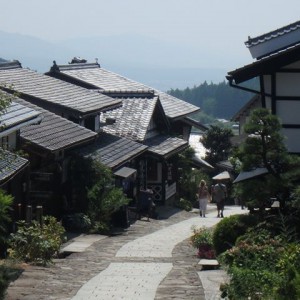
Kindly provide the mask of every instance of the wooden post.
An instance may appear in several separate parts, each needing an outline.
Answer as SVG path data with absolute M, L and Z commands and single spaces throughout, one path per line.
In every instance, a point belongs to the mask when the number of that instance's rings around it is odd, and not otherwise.
M 43 223 L 43 207 L 41 206 L 37 206 L 36 209 L 36 218 L 38 222 L 39 222 L 42 227 Z
M 31 205 L 27 205 L 26 210 L 26 223 L 29 224 L 31 223 L 32 219 L 32 207 Z
M 18 220 L 21 220 L 22 218 L 22 204 L 20 203 L 18 203 Z

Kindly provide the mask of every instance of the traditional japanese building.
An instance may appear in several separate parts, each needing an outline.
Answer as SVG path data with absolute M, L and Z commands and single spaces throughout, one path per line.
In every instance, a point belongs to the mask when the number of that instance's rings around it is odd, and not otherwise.
M 249 104 L 244 109 L 240 111 L 236 117 L 240 122 L 242 128 L 251 107 L 262 107 L 267 108 L 274 114 L 278 116 L 282 123 L 282 134 L 286 137 L 285 141 L 287 148 L 290 153 L 300 153 L 300 118 L 299 120 L 300 109 L 300 21 L 291 24 L 254 38 L 249 37 L 245 44 L 249 49 L 255 61 L 249 64 L 228 73 L 227 78 L 232 86 L 258 94 L 259 96 L 252 99 Z M 258 78 L 259 82 L 259 86 L 257 90 L 247 88 L 242 84 L 253 78 Z
M 193 123 L 189 116 L 200 109 L 199 108 L 186 102 L 114 73 L 103 69 L 98 63 L 93 64 L 85 63 L 72 63 L 64 67 L 54 64 L 50 71 L 46 74 L 86 88 L 122 101 L 122 106 L 118 108 L 109 110 L 100 114 L 100 128 L 105 132 L 117 136 L 123 137 L 142 144 L 148 146 L 143 156 L 136 160 L 137 178 L 140 189 L 150 188 L 153 192 L 155 201 L 162 204 L 169 200 L 173 199 L 176 193 L 177 172 L 176 155 L 188 147 L 188 140 L 191 129 Z

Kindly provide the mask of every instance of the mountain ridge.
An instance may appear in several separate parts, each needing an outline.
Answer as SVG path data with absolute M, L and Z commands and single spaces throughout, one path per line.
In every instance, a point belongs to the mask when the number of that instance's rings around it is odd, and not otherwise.
M 186 47 L 175 44 L 171 44 L 143 36 L 124 35 L 104 37 L 86 37 L 53 42 L 30 36 L 0 31 L 0 38 L 2 42 L 0 53 L 0 57 L 6 60 L 19 60 L 23 67 L 31 69 L 43 73 L 48 71 L 52 65 L 54 60 L 59 64 L 66 64 L 75 56 L 80 56 L 91 62 L 98 58 L 101 67 L 117 73 L 121 75 L 164 91 L 174 88 L 179 88 L 192 87 L 205 81 L 218 83 L 225 80 L 226 70 L 219 68 L 201 67 L 200 64 L 196 64 L 198 54 L 196 50 L 190 50 L 188 57 L 177 56 L 177 52 L 183 52 Z

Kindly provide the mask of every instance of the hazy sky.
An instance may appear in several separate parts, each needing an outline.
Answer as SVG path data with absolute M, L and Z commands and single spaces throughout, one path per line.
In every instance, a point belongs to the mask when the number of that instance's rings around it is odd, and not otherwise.
M 299 0 L 205 0 L 84 0 L 0 0 L 1 7 L 0 16 L 0 31 L 29 35 L 52 41 L 57 40 L 78 37 L 108 36 L 124 34 L 141 35 L 156 38 L 165 42 L 177 44 L 184 44 L 189 48 L 199 51 L 199 57 L 207 61 L 216 62 L 223 68 L 239 67 L 243 64 L 250 63 L 252 59 L 248 50 L 244 44 L 248 36 L 253 37 L 297 21 L 299 17 L 300 7 Z M 233 59 L 235 66 L 229 64 Z M 185 53 L 178 53 L 179 57 Z

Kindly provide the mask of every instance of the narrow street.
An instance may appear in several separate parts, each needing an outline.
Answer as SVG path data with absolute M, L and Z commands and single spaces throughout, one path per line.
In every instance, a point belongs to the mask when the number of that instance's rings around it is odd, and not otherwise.
M 211 204 L 206 218 L 200 218 L 196 210 L 192 212 L 179 211 L 173 208 L 165 209 L 160 212 L 160 218 L 149 222 L 144 219 L 135 221 L 123 234 L 107 237 L 101 237 L 82 252 L 72 254 L 62 259 L 55 260 L 55 264 L 48 268 L 32 266 L 27 266 L 21 276 L 9 287 L 6 299 L 15 300 L 72 299 L 76 300 L 117 299 L 201 299 L 219 299 L 218 281 L 223 280 L 224 274 L 222 270 L 214 271 L 213 280 L 210 271 L 202 271 L 198 264 L 199 260 L 196 256 L 196 251 L 189 242 L 192 226 L 213 226 L 222 219 L 216 218 L 215 206 Z M 244 213 L 238 206 L 228 206 L 225 211 L 225 215 Z

